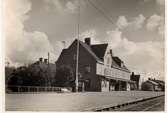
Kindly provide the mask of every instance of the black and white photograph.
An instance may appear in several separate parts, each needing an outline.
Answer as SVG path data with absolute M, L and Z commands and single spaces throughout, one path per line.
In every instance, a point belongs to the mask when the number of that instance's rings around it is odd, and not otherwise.
M 15 111 L 50 112 L 112 112 L 121 111 L 125 112 L 147 111 L 165 112 L 165 0 L 2 0 L 3 16 L 3 27 L 4 49 L 3 53 L 4 57 L 4 110 L 7 112 Z

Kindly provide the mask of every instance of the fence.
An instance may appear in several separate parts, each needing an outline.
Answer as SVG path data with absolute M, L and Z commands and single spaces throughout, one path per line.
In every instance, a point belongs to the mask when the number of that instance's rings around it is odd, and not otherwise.
M 66 92 L 64 91 L 72 92 L 72 88 L 70 87 L 55 87 L 41 86 L 6 86 L 6 92 Z

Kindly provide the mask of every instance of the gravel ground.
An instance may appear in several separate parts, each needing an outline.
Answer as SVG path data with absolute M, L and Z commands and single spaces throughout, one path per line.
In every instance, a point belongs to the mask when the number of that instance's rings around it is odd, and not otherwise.
M 142 102 L 136 103 L 138 104 L 133 104 L 126 107 L 121 108 L 123 109 L 118 109 L 115 111 L 164 111 L 165 96 L 160 96 L 162 97 L 153 98 L 155 99 L 147 100 Z
M 6 106 L 6 110 L 9 111 L 82 111 L 87 110 L 91 108 L 99 107 L 105 105 L 114 105 L 125 102 L 130 101 L 141 98 L 145 98 L 155 96 L 163 95 L 165 93 L 163 92 L 158 92 L 138 91 L 113 91 L 111 92 L 93 92 L 73 93 L 39 93 L 19 94 L 6 94 L 6 102 L 5 100 Z

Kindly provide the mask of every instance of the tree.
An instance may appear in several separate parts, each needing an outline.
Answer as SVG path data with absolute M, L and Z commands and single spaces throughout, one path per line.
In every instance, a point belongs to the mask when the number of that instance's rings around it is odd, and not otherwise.
M 22 66 L 23 67 L 18 67 L 17 69 L 12 72 L 11 76 L 8 81 L 7 84 L 9 89 L 13 91 L 17 91 L 17 88 L 12 87 L 15 86 L 46 86 L 45 72 L 38 66 L 34 67 L 30 67 L 32 66 L 28 67 Z
M 73 87 L 74 81 L 74 76 L 71 68 L 67 66 L 63 66 L 59 68 L 58 68 L 56 72 L 55 78 L 55 82 L 54 85 L 60 87 Z
M 12 74 L 15 70 L 15 67 L 13 67 L 5 66 L 5 84 L 7 84 L 7 83 L 10 78 Z

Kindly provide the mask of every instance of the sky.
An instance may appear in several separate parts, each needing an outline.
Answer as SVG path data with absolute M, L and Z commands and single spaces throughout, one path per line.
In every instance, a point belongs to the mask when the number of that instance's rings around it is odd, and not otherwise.
M 146 77 L 152 77 L 160 79 L 164 79 L 164 29 L 165 11 L 164 0 L 80 0 L 80 20 L 79 35 L 80 41 L 87 37 L 91 37 L 91 43 L 95 44 L 100 43 L 105 43 L 107 42 L 113 51 L 113 55 L 121 58 L 129 69 Z M 77 36 L 78 32 L 78 0 L 5 0 L 4 15 L 5 27 L 4 25 L 5 37 L 5 60 L 10 62 L 11 65 L 17 66 L 31 63 L 38 60 L 39 57 L 47 58 L 48 51 L 50 54 L 50 58 L 51 62 L 55 62 L 60 54 L 64 46 L 64 45 L 61 41 L 65 41 L 65 47 L 66 49 Z

